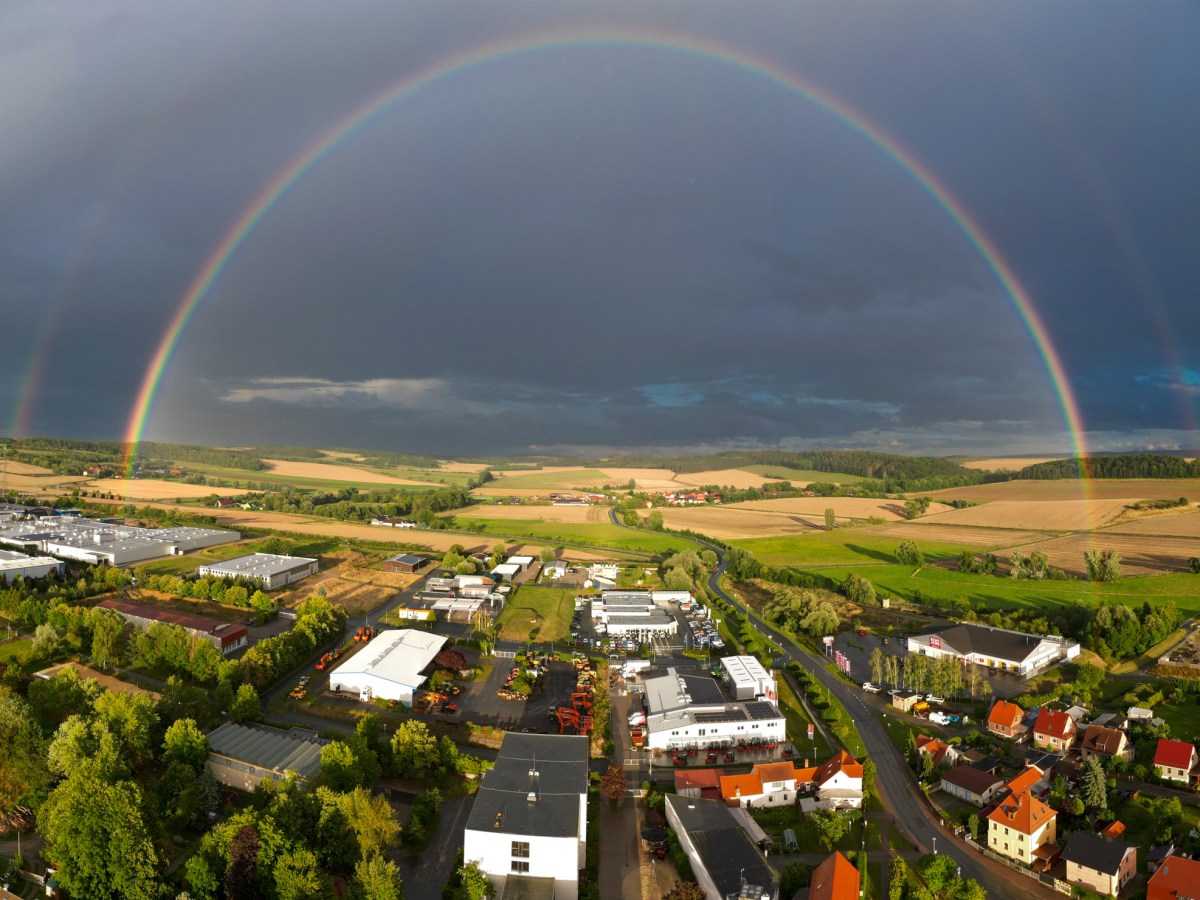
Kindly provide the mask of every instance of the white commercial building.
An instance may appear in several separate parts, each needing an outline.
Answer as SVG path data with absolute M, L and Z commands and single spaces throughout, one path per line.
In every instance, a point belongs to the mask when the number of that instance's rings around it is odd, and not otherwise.
M 518 564 L 512 563 L 504 563 L 496 566 L 491 570 L 490 575 L 494 577 L 496 581 L 511 582 L 514 577 L 519 574 L 522 570 Z
M 715 679 L 705 676 L 680 675 L 670 668 L 667 675 L 646 679 L 644 683 L 647 708 L 647 748 L 664 750 L 721 747 L 748 742 L 786 741 L 786 720 L 776 705 L 766 699 L 743 702 L 728 702 Z
M 484 775 L 464 831 L 463 859 L 477 864 L 497 888 L 497 897 L 525 897 L 552 900 L 577 900 L 579 871 L 585 867 L 587 831 L 588 738 L 581 736 L 524 734 L 509 732 L 505 736 L 493 769 Z
M 678 624 L 675 619 L 661 612 L 656 612 L 649 615 L 610 615 L 605 619 L 606 633 L 611 636 L 636 636 L 647 640 L 654 636 L 673 637 L 678 633 Z
M 721 658 L 721 664 L 733 698 L 740 701 L 744 700 L 765 699 L 775 702 L 778 698 L 776 683 L 774 678 L 761 664 L 757 658 L 747 655 Z
M 365 646 L 330 672 L 329 681 L 331 691 L 355 691 L 363 702 L 378 698 L 396 701 L 412 706 L 415 692 L 426 682 L 425 670 L 446 643 L 445 637 L 422 631 L 401 629 L 384 631 L 368 642 Z
M 194 550 L 241 539 L 239 532 L 187 527 L 150 529 L 98 521 L 77 516 L 59 515 L 21 521 L 7 521 L 0 523 L 0 543 L 95 565 L 106 564 L 116 566 L 128 565 L 164 556 L 184 554 Z
M 518 566 L 521 572 L 528 568 L 533 564 L 535 557 L 526 555 L 516 555 L 508 557 L 505 561 L 506 564 Z
M 266 591 L 281 588 L 318 573 L 318 559 L 259 553 L 249 555 L 201 566 L 198 573 L 202 576 L 212 576 L 224 578 L 247 578 L 258 582 Z
M 18 576 L 28 579 L 44 577 L 52 573 L 56 574 L 62 574 L 63 568 L 63 562 L 50 557 L 31 557 L 12 551 L 0 550 L 0 577 L 6 582 L 10 583 Z
M 1080 652 L 1080 644 L 1055 636 L 1034 635 L 972 623 L 960 623 L 907 637 L 907 652 L 933 657 L 952 656 L 962 661 L 1015 673 L 1027 677 L 1037 673 L 1057 662 L 1077 658 Z

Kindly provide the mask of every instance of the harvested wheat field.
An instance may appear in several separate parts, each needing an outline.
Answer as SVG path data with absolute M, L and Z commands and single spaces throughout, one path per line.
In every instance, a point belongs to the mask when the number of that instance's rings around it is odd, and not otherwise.
M 1039 551 L 1047 554 L 1050 565 L 1077 574 L 1086 572 L 1083 555 L 1087 549 L 1116 550 L 1120 555 L 1121 575 L 1141 575 L 1188 571 L 1188 558 L 1200 555 L 1200 538 L 1177 538 L 1120 534 L 1109 530 L 1064 536 L 1050 541 L 1020 548 L 1021 552 Z
M 113 495 L 121 499 L 134 500 L 170 500 L 176 498 L 189 499 L 207 497 L 221 493 L 221 489 L 203 485 L 196 485 L 159 479 L 133 479 L 110 478 L 93 480 L 88 487 Z
M 559 489 L 510 487 L 496 487 L 493 482 L 472 490 L 470 494 L 480 497 L 506 497 L 529 498 L 544 498 L 551 490 L 555 493 L 570 496 L 585 497 L 587 492 Z
M 698 506 L 694 507 L 669 507 L 661 509 L 666 527 L 673 529 L 690 529 L 710 536 L 719 540 L 731 540 L 770 537 L 808 532 L 823 527 L 823 516 L 812 516 L 739 508 L 735 506 Z M 818 518 L 822 520 L 820 525 L 815 524 Z
M 583 470 L 578 466 L 548 466 L 535 469 L 492 469 L 495 478 L 519 477 L 543 475 L 554 476 L 563 473 L 577 473 Z
M 729 509 L 750 509 L 801 515 L 823 523 L 824 509 L 833 508 L 838 519 L 864 519 L 872 516 L 886 520 L 898 520 L 904 517 L 904 502 L 895 500 L 851 497 L 800 497 L 752 501 L 729 505 Z
M 875 526 L 862 532 L 866 534 L 892 536 L 904 539 L 911 539 L 919 542 L 926 541 L 993 548 L 1008 548 L 1053 539 L 1056 535 L 1036 531 L 954 525 L 939 525 L 925 519 L 915 521 Z
M 928 514 L 919 520 L 935 524 L 1035 530 L 1065 531 L 1086 530 L 1101 527 L 1126 510 L 1126 505 L 1135 501 L 1124 499 L 1103 500 L 1018 501 L 998 500 L 978 506 Z
M 37 475 L 12 473 L 3 477 L 10 489 L 22 492 L 59 494 L 64 492 L 64 488 L 83 483 L 88 480 L 86 476 L 74 476 L 53 474 Z
M 268 459 L 263 459 L 271 468 L 272 474 L 288 477 L 348 482 L 350 484 L 363 484 L 408 485 L 428 487 L 428 483 L 424 482 L 398 478 L 356 467 L 326 463 L 315 463 Z M 253 473 L 248 473 L 247 477 L 253 478 Z
M 653 468 L 603 468 L 599 470 L 607 477 L 605 483 L 625 485 L 630 479 L 634 480 L 638 489 L 652 491 L 656 490 L 673 491 L 678 490 L 687 486 L 676 479 L 675 473 L 669 469 Z
M 1200 538 L 1200 512 L 1191 511 L 1173 515 L 1165 515 L 1119 523 L 1104 531 L 1105 534 L 1112 533 L 1189 537 Z
M 360 462 L 366 458 L 358 453 L 344 451 L 324 450 L 318 451 L 327 458 L 346 460 L 354 462 Z
M 725 469 L 691 473 L 681 473 L 675 476 L 676 480 L 682 484 L 690 486 L 717 485 L 723 487 L 732 487 L 738 489 L 758 489 L 765 483 L 777 480 L 755 473 L 740 469 Z M 794 486 L 801 487 L 806 486 L 808 482 L 792 482 Z
M 1098 479 L 1087 481 L 1076 479 L 1059 479 L 1055 480 L 1018 480 L 935 491 L 926 493 L 935 499 L 963 499 L 983 501 L 998 500 L 1066 500 L 1131 498 L 1140 499 L 1176 499 L 1182 496 L 1200 499 L 1200 479 Z
M 1007 471 L 1014 472 L 1030 466 L 1058 460 L 1063 457 L 995 457 L 967 461 L 960 464 L 965 468 L 986 471 Z
M 489 468 L 485 463 L 475 463 L 446 460 L 439 460 L 437 469 L 432 471 L 442 471 L 450 473 L 475 474 Z
M 453 515 L 458 519 L 536 520 L 548 523 L 593 523 L 610 521 L 609 508 L 598 506 L 558 506 L 490 504 L 467 507 L 453 511 Z
M 52 476 L 55 474 L 52 470 L 42 467 L 13 460 L 4 460 L 0 462 L 0 472 L 6 472 L 12 475 L 47 476 Z

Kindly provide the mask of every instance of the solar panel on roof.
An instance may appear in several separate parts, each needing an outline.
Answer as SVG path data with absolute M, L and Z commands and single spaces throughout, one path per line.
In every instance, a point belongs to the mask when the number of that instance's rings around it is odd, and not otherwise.
M 720 712 L 699 712 L 691 714 L 695 721 L 701 723 L 715 723 L 720 722 L 743 721 L 745 717 L 741 709 L 736 707 L 732 707 Z
M 773 705 L 764 701 L 756 701 L 745 704 L 745 710 L 752 719 L 761 719 L 778 718 L 779 714 Z

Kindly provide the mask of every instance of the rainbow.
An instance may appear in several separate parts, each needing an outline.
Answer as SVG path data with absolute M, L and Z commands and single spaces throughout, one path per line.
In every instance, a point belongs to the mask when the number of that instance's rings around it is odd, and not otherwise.
M 304 176 L 342 144 L 382 114 L 426 88 L 463 73 L 537 51 L 566 48 L 625 47 L 669 52 L 716 62 L 758 76 L 830 114 L 880 150 L 910 176 L 949 217 L 989 267 L 1027 329 L 1053 384 L 1075 454 L 1080 457 L 1087 455 L 1079 407 L 1061 359 L 1027 291 L 984 230 L 942 182 L 892 136 L 832 94 L 797 77 L 771 61 L 756 58 L 730 46 L 671 33 L 588 31 L 556 32 L 489 43 L 436 62 L 408 76 L 367 100 L 302 151 L 290 164 L 271 179 L 234 222 L 194 278 L 169 323 L 146 370 L 126 428 L 126 474 L 131 474 L 137 449 L 153 409 L 155 397 L 179 341 L 195 311 L 247 237 L 278 202 Z

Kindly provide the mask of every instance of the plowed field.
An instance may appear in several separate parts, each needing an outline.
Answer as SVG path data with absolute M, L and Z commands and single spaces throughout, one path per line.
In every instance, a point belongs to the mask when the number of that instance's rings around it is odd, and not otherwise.
M 1112 533 L 1193 537 L 1200 538 L 1200 511 L 1177 515 L 1170 515 L 1154 518 L 1149 518 L 1116 525 L 1104 533 Z
M 1135 501 L 1127 499 L 1103 500 L 1032 500 L 1028 501 L 998 500 L 974 507 L 935 512 L 940 507 L 935 504 L 928 515 L 921 517 L 920 521 L 935 524 L 1059 531 L 1085 530 L 1100 527 L 1125 511 L 1126 505 Z
M 1023 552 L 1036 550 L 1046 553 L 1051 565 L 1076 574 L 1087 572 L 1082 555 L 1088 549 L 1115 550 L 1120 554 L 1121 575 L 1140 575 L 1187 571 L 1189 557 L 1200 556 L 1200 538 L 1177 538 L 1131 535 L 1102 530 L 1098 532 L 1070 535 L 1019 549 Z
M 672 529 L 690 529 L 723 540 L 749 539 L 802 533 L 815 530 L 819 518 L 823 529 L 823 516 L 807 516 L 740 508 L 736 506 L 697 506 L 699 507 L 663 508 L 664 525 Z
M 924 519 L 907 522 L 872 527 L 864 533 L 892 536 L 914 540 L 973 545 L 994 548 L 1010 547 L 1052 539 L 1055 535 L 1040 532 L 1011 529 L 941 525 L 932 523 L 924 524 Z

